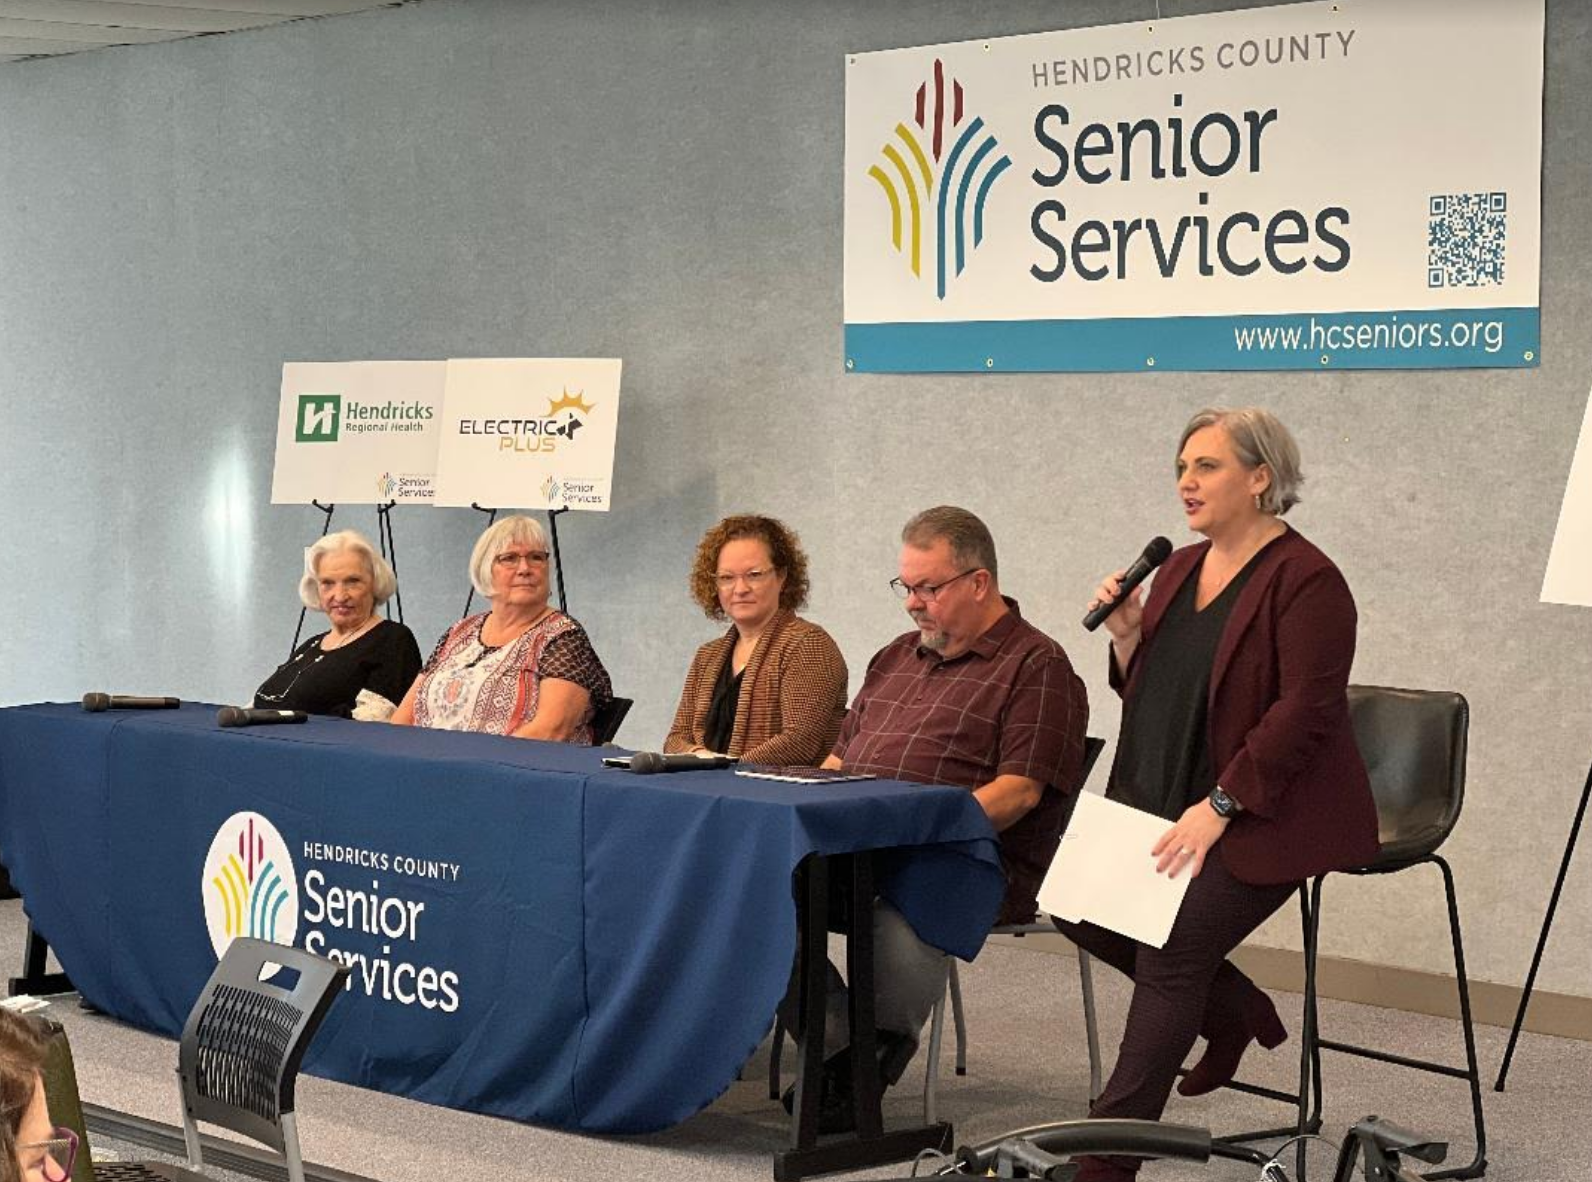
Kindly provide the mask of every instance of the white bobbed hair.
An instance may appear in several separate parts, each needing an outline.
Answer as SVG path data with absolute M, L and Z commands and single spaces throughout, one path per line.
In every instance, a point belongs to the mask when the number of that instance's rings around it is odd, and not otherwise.
M 482 533 L 475 544 L 470 558 L 469 575 L 476 592 L 490 599 L 492 595 L 492 565 L 497 556 L 514 543 L 528 544 L 546 551 L 549 547 L 546 534 L 538 520 L 524 515 L 513 515 L 497 521 Z
M 1272 412 L 1260 407 L 1239 408 L 1206 408 L 1195 414 L 1185 428 L 1178 445 L 1178 456 L 1196 431 L 1213 426 L 1221 427 L 1228 434 L 1239 462 L 1250 471 L 1264 464 L 1272 477 L 1268 488 L 1260 496 L 1260 507 L 1263 512 L 1280 517 L 1301 500 L 1300 489 L 1304 482 L 1299 449 L 1290 432 Z
M 364 560 L 370 575 L 375 604 L 379 606 L 386 603 L 396 589 L 396 576 L 391 566 L 372 546 L 368 539 L 357 531 L 349 529 L 326 534 L 305 550 L 304 572 L 300 585 L 301 601 L 312 610 L 321 610 L 318 589 L 318 567 L 321 559 L 330 554 L 349 551 L 359 554 Z

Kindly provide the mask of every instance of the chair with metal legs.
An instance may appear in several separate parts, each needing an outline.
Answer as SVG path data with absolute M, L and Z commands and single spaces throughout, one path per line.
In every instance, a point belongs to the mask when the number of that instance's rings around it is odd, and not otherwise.
M 1457 823 L 1463 802 L 1468 728 L 1468 704 L 1460 693 L 1351 685 L 1349 700 L 1357 742 L 1368 771 L 1379 815 L 1380 854 L 1368 865 L 1343 872 L 1363 877 L 1395 873 L 1422 865 L 1436 865 L 1443 879 L 1466 1061 L 1463 1067 L 1395 1054 L 1384 1050 L 1321 1038 L 1317 1021 L 1315 960 L 1325 874 L 1313 880 L 1308 916 L 1311 927 L 1307 943 L 1306 1018 L 1306 1057 L 1324 1050 L 1348 1054 L 1469 1082 L 1476 1149 L 1469 1165 L 1428 1174 L 1427 1178 L 1477 1178 L 1486 1172 L 1486 1137 L 1481 1087 L 1454 879 L 1449 863 L 1437 852 Z M 1314 1111 L 1319 1120 L 1321 1099 L 1318 1076 Z
M 1090 1068 L 1090 1100 L 1098 1096 L 1101 1086 L 1101 1064 L 1090 958 L 1079 949 L 1079 967 Z M 933 1123 L 937 1111 L 936 1088 L 939 1061 L 943 1040 L 946 995 L 941 995 L 932 1013 L 925 1071 L 924 1105 L 925 1121 Z M 949 958 L 946 993 L 949 997 L 956 1042 L 955 1075 L 966 1076 L 967 1034 L 958 968 L 955 958 Z M 997 926 L 990 934 L 1023 937 L 1032 934 L 1057 934 L 1048 917 L 1041 915 L 1032 922 Z M 1102 739 L 1087 736 L 1083 760 L 1075 790 L 1082 791 L 1105 745 Z
M 1366 765 L 1378 813 L 1380 852 L 1369 864 L 1340 872 L 1362 877 L 1390 874 L 1428 863 L 1437 866 L 1443 877 L 1466 1060 L 1464 1068 L 1323 1038 L 1320 1034 L 1316 974 L 1324 874 L 1301 889 L 1304 935 L 1305 996 L 1298 1096 L 1235 1082 L 1227 1087 L 1298 1104 L 1298 1126 L 1221 1137 L 1222 1142 L 1236 1143 L 1320 1130 L 1322 1107 L 1321 1051 L 1334 1051 L 1469 1082 L 1476 1149 L 1470 1164 L 1426 1175 L 1430 1179 L 1481 1177 L 1486 1171 L 1486 1140 L 1481 1086 L 1452 868 L 1437 852 L 1457 822 L 1463 802 L 1469 707 L 1460 693 L 1350 685 L 1347 695 L 1357 744 Z

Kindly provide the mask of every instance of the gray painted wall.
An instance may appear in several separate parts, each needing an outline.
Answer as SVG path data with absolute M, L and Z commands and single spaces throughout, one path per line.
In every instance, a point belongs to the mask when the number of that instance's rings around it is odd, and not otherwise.
M 279 369 L 284 360 L 610 354 L 626 359 L 614 512 L 563 519 L 571 603 L 636 708 L 620 738 L 638 746 L 662 739 L 691 650 L 715 631 L 688 602 L 684 576 L 699 532 L 724 512 L 753 509 L 783 516 L 805 536 L 815 574 L 810 616 L 834 632 L 854 671 L 906 622 L 890 592 L 899 523 L 920 506 L 953 500 L 986 515 L 1001 545 L 1005 588 L 1072 651 L 1092 691 L 1096 733 L 1114 736 L 1118 711 L 1104 684 L 1104 645 L 1076 625 L 1094 583 L 1157 531 L 1182 537 L 1169 469 L 1179 426 L 1202 403 L 1267 403 L 1299 434 L 1311 482 L 1293 522 L 1341 562 L 1362 609 L 1358 681 L 1461 689 L 1473 704 L 1469 804 L 1452 844 L 1476 977 L 1520 982 L 1592 747 L 1592 613 L 1535 602 L 1592 371 L 1591 241 L 1592 8 L 1556 0 L 1548 5 L 1542 366 L 1539 370 L 1394 374 L 862 377 L 843 373 L 840 289 L 842 53 L 1151 16 L 1152 4 L 1012 2 L 974 16 L 964 4 L 628 3 L 433 0 L 407 7 L 254 32 L 0 67 L 0 397 L 3 401 L 0 702 L 75 698 L 90 687 L 240 702 L 285 653 L 295 623 L 300 550 L 320 528 L 313 510 L 268 505 Z M 1327 952 L 1439 971 L 1447 964 L 1436 881 L 1333 885 Z M 469 510 L 401 510 L 395 519 L 406 616 L 426 647 L 464 606 L 464 560 L 481 521 Z M 1592 910 L 1581 857 L 1541 985 L 1592 996 Z M 1297 944 L 1291 914 L 1262 933 L 1273 944 Z M 1168 17 L 1235 5 L 1163 1 Z M 374 533 L 372 510 L 337 517 Z

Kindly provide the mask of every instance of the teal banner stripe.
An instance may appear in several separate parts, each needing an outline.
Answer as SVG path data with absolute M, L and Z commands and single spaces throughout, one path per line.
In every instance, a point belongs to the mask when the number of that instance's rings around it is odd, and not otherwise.
M 1075 372 L 1490 368 L 1533 367 L 1540 364 L 1540 312 L 1535 308 L 1382 311 L 1233 316 L 1031 321 L 924 322 L 845 325 L 846 368 L 855 372 Z

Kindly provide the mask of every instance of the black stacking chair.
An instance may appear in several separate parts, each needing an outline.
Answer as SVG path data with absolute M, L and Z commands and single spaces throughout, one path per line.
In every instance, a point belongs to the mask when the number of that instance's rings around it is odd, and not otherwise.
M 1468 704 L 1459 693 L 1350 685 L 1348 699 L 1357 744 L 1367 768 L 1378 814 L 1380 853 L 1369 865 L 1341 872 L 1362 877 L 1390 874 L 1429 863 L 1439 868 L 1444 882 L 1466 1060 L 1463 1068 L 1320 1037 L 1316 985 L 1317 954 L 1324 874 L 1301 889 L 1305 978 L 1304 1020 L 1298 1093 L 1288 1093 L 1234 1081 L 1229 1088 L 1298 1105 L 1297 1125 L 1225 1136 L 1219 1140 L 1235 1143 L 1316 1132 L 1321 1128 L 1322 1098 L 1321 1051 L 1335 1051 L 1469 1082 L 1477 1151 L 1469 1165 L 1424 1175 L 1430 1179 L 1481 1177 L 1486 1172 L 1486 1140 L 1481 1090 L 1456 894 L 1451 867 L 1437 852 L 1457 822 L 1463 802 L 1468 728 Z
M 1380 854 L 1369 865 L 1345 872 L 1363 877 L 1396 873 L 1421 865 L 1436 865 L 1443 878 L 1466 1058 L 1464 1068 L 1321 1038 L 1318 1025 L 1315 964 L 1324 874 L 1313 881 L 1308 912 L 1304 1055 L 1315 1088 L 1313 1125 L 1319 1126 L 1321 1099 L 1319 1053 L 1324 1050 L 1353 1055 L 1469 1082 L 1476 1149 L 1470 1164 L 1430 1174 L 1426 1178 L 1477 1178 L 1486 1171 L 1486 1138 L 1481 1088 L 1454 877 L 1448 862 L 1437 852 L 1457 824 L 1463 803 L 1468 731 L 1468 704 L 1460 693 L 1351 685 L 1349 702 L 1357 743 L 1368 770 L 1379 819 Z
M 1079 948 L 1078 960 L 1090 1071 L 1090 1101 L 1100 1093 L 1102 1074 L 1090 956 Z M 936 1085 L 943 1034 L 945 999 L 943 995 L 933 1010 L 927 1054 L 924 1099 L 925 1122 L 931 1124 L 936 1120 Z M 953 956 L 950 960 L 947 983 L 956 1042 L 955 1075 L 966 1075 L 967 1035 L 957 961 Z M 1032 934 L 1058 934 L 1048 916 L 1041 915 L 1029 923 L 995 926 L 990 934 L 1023 937 Z M 1087 736 L 1082 764 L 1075 791 L 1082 791 L 1105 745 L 1102 739 Z
M 49 1048 L 42 1076 L 51 1120 L 54 1125 L 71 1129 L 78 1138 L 78 1150 L 71 1176 L 71 1182 L 96 1182 L 96 1171 L 92 1162 L 88 1137 L 70 1044 L 62 1026 L 53 1019 L 45 1018 L 40 1022 L 49 1035 Z
M 179 1049 L 179 1073 L 184 1115 L 184 1132 L 192 1170 L 159 1162 L 93 1162 L 71 1048 L 65 1030 L 55 1021 L 45 1021 L 52 1041 L 43 1076 L 51 1120 L 76 1132 L 80 1144 L 71 1182 L 204 1182 L 196 1121 L 202 1120 L 246 1135 L 282 1153 L 290 1182 L 304 1182 L 295 1122 L 294 1085 L 303 1054 L 348 975 L 347 967 L 297 949 L 241 937 L 232 943 L 189 1014 Z M 297 982 L 263 982 L 259 978 L 265 964 L 280 964 Z
M 257 1141 L 283 1155 L 289 1182 L 305 1182 L 296 1126 L 295 1084 L 302 1056 L 348 976 L 348 966 L 294 948 L 240 936 L 232 942 L 190 1012 L 179 1046 L 179 1072 L 188 1168 L 159 1163 L 103 1163 L 92 1168 L 94 1182 L 205 1182 L 198 1123 L 214 1124 Z M 283 982 L 260 980 L 265 965 L 282 965 Z M 90 1182 L 74 1174 L 73 1182 Z
M 614 697 L 602 707 L 594 711 L 592 720 L 593 740 L 594 745 L 601 746 L 612 742 L 624 720 L 633 705 L 633 699 Z

